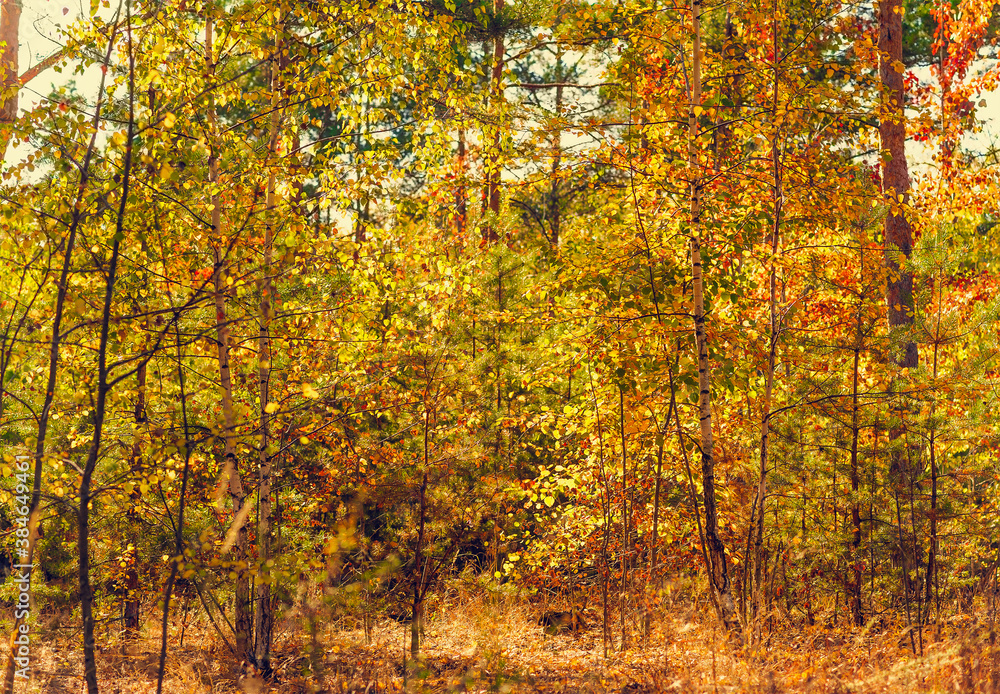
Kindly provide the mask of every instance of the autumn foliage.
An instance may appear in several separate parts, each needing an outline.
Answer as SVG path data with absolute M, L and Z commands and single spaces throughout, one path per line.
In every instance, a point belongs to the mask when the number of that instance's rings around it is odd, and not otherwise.
M 544 690 L 559 679 L 598 691 L 838 686 L 834 647 L 865 671 L 851 691 L 889 690 L 906 661 L 928 682 L 985 692 L 996 686 L 997 444 L 996 162 L 983 109 L 997 82 L 993 6 L 976 2 L 864 5 L 833 3 L 484 2 L 473 0 L 226 3 L 136 0 L 115 6 L 97 2 L 59 37 L 66 46 L 46 67 L 83 76 L 79 84 L 35 70 L 30 90 L 8 69 L 2 97 L 20 99 L 20 112 L 0 122 L 7 149 L 0 182 L 0 569 L 32 562 L 32 609 L 15 617 L 18 583 L 0 586 L 5 630 L 30 634 L 40 653 L 70 624 L 88 694 L 104 689 L 111 642 L 149 654 L 148 687 L 181 687 L 193 637 L 211 645 L 213 664 L 245 662 L 242 686 L 386 688 L 479 681 Z M 525 654 L 547 649 L 545 637 L 584 653 L 548 670 Z M 392 620 L 405 624 L 405 651 L 387 646 Z M 4 687 L 26 691 L 9 659 Z M 693 632 L 710 660 L 689 659 Z M 367 646 L 337 640 L 354 629 Z

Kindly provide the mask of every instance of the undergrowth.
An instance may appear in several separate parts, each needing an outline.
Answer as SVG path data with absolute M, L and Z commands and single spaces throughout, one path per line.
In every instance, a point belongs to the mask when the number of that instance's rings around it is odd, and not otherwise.
M 313 637 L 306 624 L 286 618 L 276 639 L 276 678 L 266 682 L 242 667 L 207 620 L 197 618 L 187 625 L 181 646 L 179 622 L 171 630 L 163 687 L 168 694 L 204 694 L 243 692 L 374 694 L 385 692 L 581 692 L 635 694 L 643 692 L 867 694 L 905 692 L 964 692 L 970 694 L 1000 694 L 1000 636 L 985 615 L 964 614 L 928 627 L 911 640 L 912 630 L 880 618 L 859 629 L 831 622 L 811 624 L 775 617 L 762 623 L 756 643 L 740 645 L 720 630 L 706 605 L 690 597 L 665 601 L 650 619 L 650 631 L 644 632 L 641 614 L 626 614 L 629 648 L 620 650 L 620 615 L 612 613 L 606 658 L 602 610 L 590 607 L 586 628 L 573 633 L 548 633 L 538 622 L 545 609 L 565 607 L 556 601 L 542 604 L 493 590 L 448 590 L 426 619 L 421 654 L 416 660 L 405 651 L 409 644 L 409 625 L 384 618 L 365 629 L 361 621 L 348 615 L 322 620 L 315 636 L 321 653 L 310 659 Z M 147 694 L 156 690 L 159 644 L 155 620 L 149 620 L 139 637 L 128 641 L 109 633 L 100 645 L 98 666 L 102 692 Z M 80 691 L 82 666 L 77 630 L 64 626 L 39 633 L 32 650 L 32 679 L 16 691 L 64 694 Z

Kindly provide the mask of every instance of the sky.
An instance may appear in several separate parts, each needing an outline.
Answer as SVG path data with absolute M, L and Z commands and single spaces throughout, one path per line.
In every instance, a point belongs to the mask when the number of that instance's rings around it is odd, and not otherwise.
M 21 74 L 46 57 L 60 50 L 64 44 L 62 32 L 65 27 L 89 11 L 89 3 L 86 10 L 80 0 L 22 0 L 22 12 L 20 25 L 19 70 Z M 74 78 L 69 69 L 59 74 L 50 68 L 22 88 L 18 98 L 21 111 L 30 110 L 57 86 L 64 85 Z M 93 67 L 83 75 L 75 76 L 77 88 L 92 104 L 99 85 L 100 71 Z M 15 162 L 21 160 L 31 152 L 31 145 L 22 145 L 10 148 L 5 157 L 6 161 Z

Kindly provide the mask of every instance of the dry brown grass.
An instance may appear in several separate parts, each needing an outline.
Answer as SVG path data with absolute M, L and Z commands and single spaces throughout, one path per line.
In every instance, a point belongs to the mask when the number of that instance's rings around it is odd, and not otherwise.
M 642 692 L 728 693 L 891 694 L 902 692 L 965 692 L 969 694 L 1000 694 L 1000 634 L 970 618 L 956 619 L 940 632 L 926 630 L 923 657 L 912 653 L 908 636 L 895 625 L 878 632 L 781 623 L 764 630 L 760 648 L 737 648 L 722 635 L 707 611 L 688 601 L 669 605 L 654 619 L 652 632 L 644 639 L 634 619 L 630 649 L 618 651 L 617 619 L 613 620 L 615 638 L 605 659 L 599 610 L 590 609 L 587 630 L 577 634 L 546 634 L 537 617 L 546 609 L 565 606 L 533 604 L 507 594 L 460 590 L 441 600 L 427 619 L 421 660 L 403 669 L 404 645 L 409 645 L 409 626 L 386 620 L 377 622 L 367 636 L 358 619 L 323 620 L 317 636 L 323 651 L 311 670 L 306 629 L 290 619 L 277 637 L 274 663 L 279 673 L 276 682 L 239 681 L 240 668 L 207 624 L 188 625 L 183 648 L 172 633 L 164 689 L 169 694 L 206 694 L 239 692 L 340 693 L 499 691 L 504 692 L 581 692 L 635 694 Z M 148 631 L 132 642 L 102 642 L 98 668 L 102 691 L 112 694 L 149 694 L 155 690 L 159 641 Z M 33 645 L 33 679 L 17 691 L 71 694 L 84 691 L 79 644 L 63 631 Z

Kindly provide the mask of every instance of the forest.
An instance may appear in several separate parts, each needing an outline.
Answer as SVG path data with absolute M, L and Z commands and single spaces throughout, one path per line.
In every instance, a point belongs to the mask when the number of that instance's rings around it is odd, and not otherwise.
M 89 0 L 59 29 L 57 49 L 24 61 L 22 1 L 2 0 L 0 42 L 0 610 L 2 694 L 26 692 L 658 692 L 1000 692 L 997 612 L 1000 529 L 998 284 L 1000 160 L 986 104 L 1000 84 L 1000 12 L 983 0 L 308 0 Z

